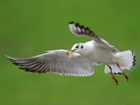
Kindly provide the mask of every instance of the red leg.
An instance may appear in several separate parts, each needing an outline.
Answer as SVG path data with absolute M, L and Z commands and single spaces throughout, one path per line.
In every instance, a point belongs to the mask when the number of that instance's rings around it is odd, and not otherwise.
M 112 77 L 116 83 L 116 85 L 118 85 L 118 81 L 115 77 L 112 72 L 112 70 L 111 66 L 107 65 L 110 69 Z
M 117 62 L 115 62 L 121 71 L 124 76 L 127 80 L 128 82 L 129 77 L 123 72 L 120 66 Z

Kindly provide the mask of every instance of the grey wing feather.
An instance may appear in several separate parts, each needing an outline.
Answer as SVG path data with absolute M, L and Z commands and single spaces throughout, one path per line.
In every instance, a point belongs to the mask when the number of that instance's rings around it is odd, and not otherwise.
M 115 53 L 118 52 L 119 52 L 118 49 L 111 45 L 106 41 L 103 39 L 99 37 L 92 31 L 87 27 L 85 28 L 82 24 L 80 27 L 79 23 L 76 23 L 76 24 L 73 22 L 69 22 L 69 28 L 72 34 L 76 36 L 83 36 L 93 39 L 94 43 L 95 41 L 96 46 L 103 47 L 101 48 L 106 48 L 110 50 Z
M 66 74 L 64 75 L 81 76 L 89 76 L 93 74 L 94 72 L 93 63 L 89 60 L 81 56 L 77 53 L 73 53 L 73 59 L 71 60 L 68 59 L 68 55 L 66 54 L 67 50 L 55 50 L 53 51 L 49 51 L 51 52 L 47 53 L 32 57 L 28 58 L 16 58 L 10 57 L 6 55 L 5 56 L 16 65 L 21 67 L 18 69 L 24 69 L 26 72 L 39 73 L 37 74 L 49 72 L 61 74 L 60 75 Z

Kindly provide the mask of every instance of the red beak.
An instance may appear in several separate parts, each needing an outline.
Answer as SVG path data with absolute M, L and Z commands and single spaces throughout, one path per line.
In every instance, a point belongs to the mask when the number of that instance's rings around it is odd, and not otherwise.
M 72 50 L 69 50 L 67 53 L 68 56 L 69 54 L 74 52 L 76 49 Z

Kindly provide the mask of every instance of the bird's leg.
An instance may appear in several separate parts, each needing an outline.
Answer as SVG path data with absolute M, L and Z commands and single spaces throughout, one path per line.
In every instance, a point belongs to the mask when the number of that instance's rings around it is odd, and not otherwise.
M 115 62 L 124 76 L 127 80 L 128 82 L 129 77 L 123 72 L 120 66 L 117 62 Z
M 116 85 L 118 85 L 118 81 L 113 74 L 111 66 L 107 65 L 110 69 L 112 77 L 116 83 Z

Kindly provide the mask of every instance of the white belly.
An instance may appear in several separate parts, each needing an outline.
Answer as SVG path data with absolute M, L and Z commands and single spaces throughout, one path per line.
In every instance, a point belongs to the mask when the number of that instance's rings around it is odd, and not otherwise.
M 98 47 L 97 47 L 93 50 L 94 51 L 90 53 L 87 57 L 92 60 L 96 62 L 100 62 L 106 64 L 112 64 L 116 61 L 114 60 L 115 54 L 110 51 L 109 50 Z

